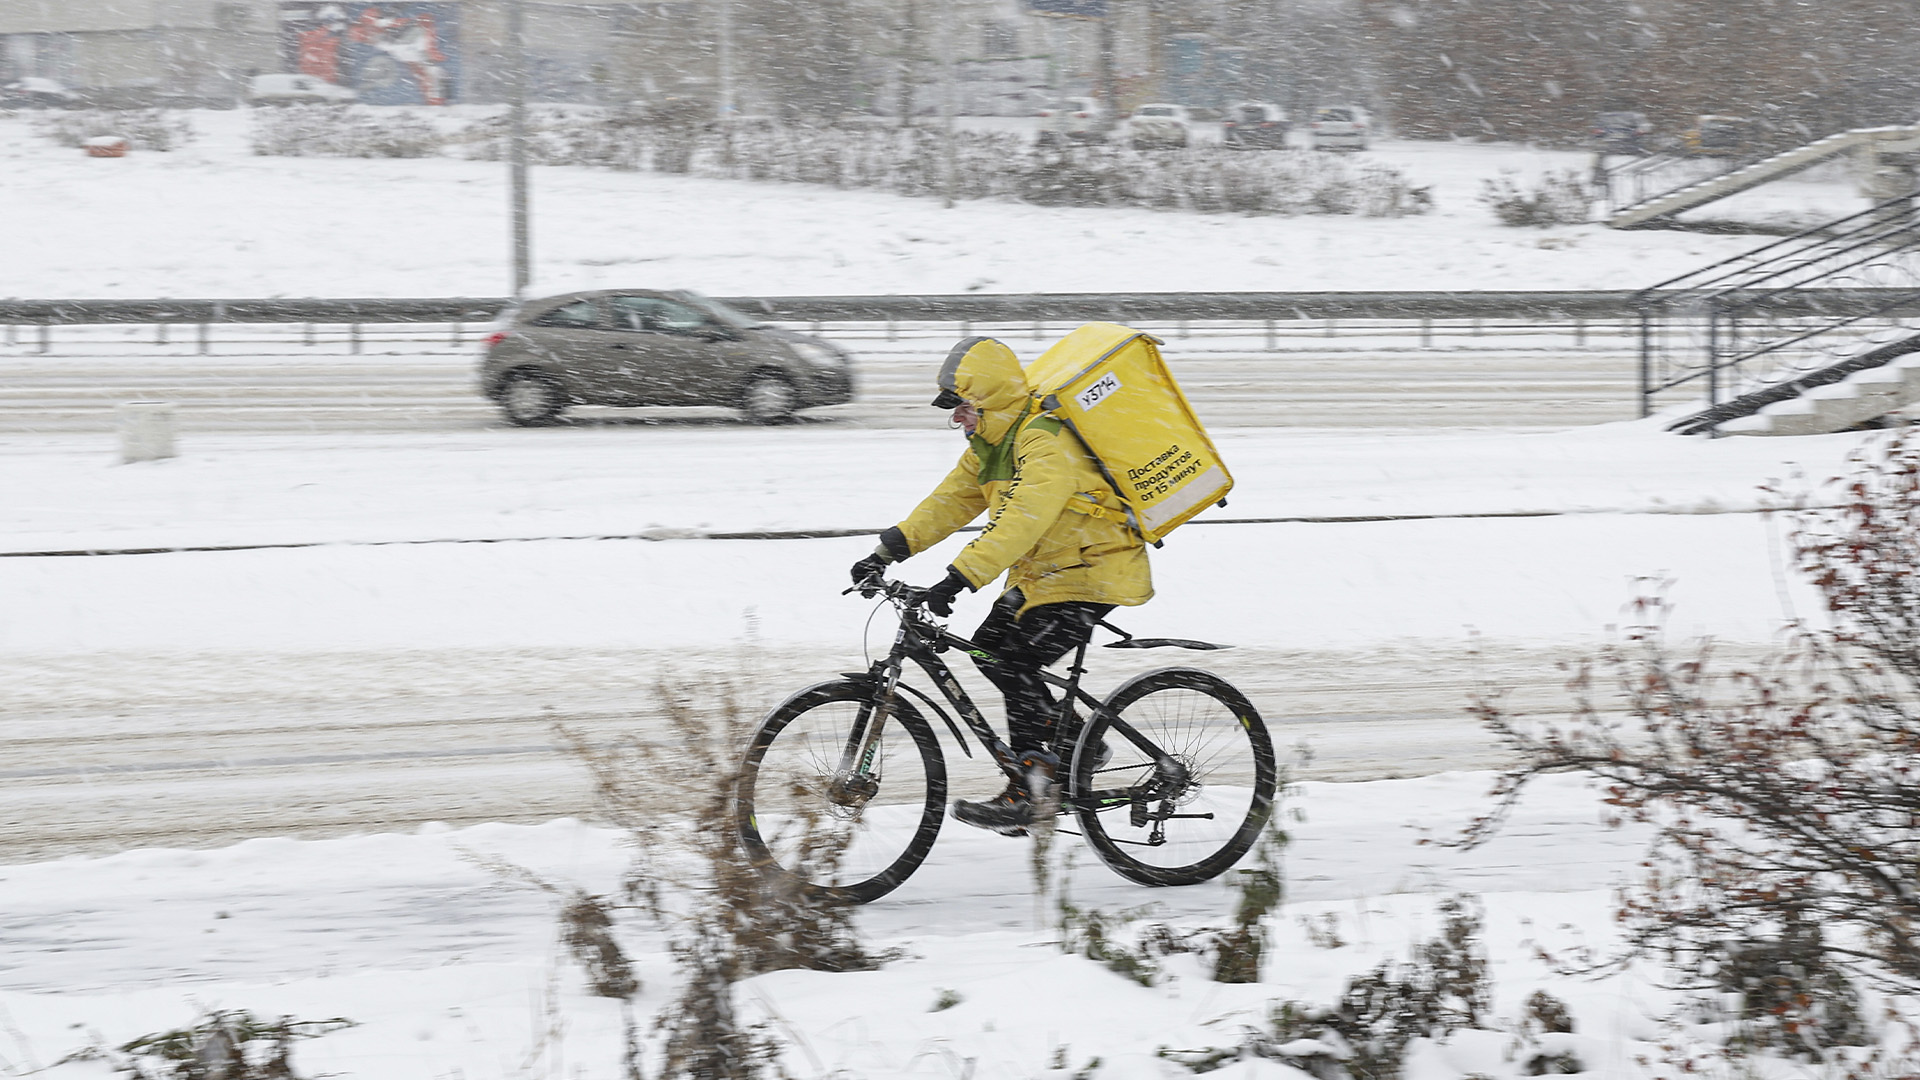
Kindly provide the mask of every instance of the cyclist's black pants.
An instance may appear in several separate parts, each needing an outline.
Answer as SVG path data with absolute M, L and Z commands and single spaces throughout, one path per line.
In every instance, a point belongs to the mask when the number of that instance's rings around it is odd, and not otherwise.
M 1037 673 L 1089 640 L 1096 623 L 1113 609 L 1115 605 L 1076 601 L 1038 605 L 1016 619 L 1016 614 L 1025 601 L 1018 589 L 1002 594 L 973 637 L 976 643 L 999 659 L 998 664 L 975 659 L 976 666 L 1004 694 L 1009 722 L 1009 743 L 1016 755 L 1045 748 L 1054 733 L 1057 705 L 1050 690 Z

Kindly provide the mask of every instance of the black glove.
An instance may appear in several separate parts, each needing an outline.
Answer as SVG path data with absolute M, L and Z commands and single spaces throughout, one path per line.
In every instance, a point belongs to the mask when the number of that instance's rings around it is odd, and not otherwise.
M 925 595 L 924 603 L 928 610 L 941 617 L 950 617 L 952 613 L 952 604 L 962 590 L 972 591 L 974 587 L 965 576 L 950 566 L 948 575 L 940 582 L 928 589 Z
M 891 527 L 880 534 L 879 542 L 873 554 L 856 562 L 850 570 L 853 584 L 859 584 L 869 577 L 882 572 L 883 568 L 891 563 L 905 560 L 912 554 L 903 533 L 896 527 Z
M 891 560 L 876 552 L 854 563 L 850 570 L 852 582 L 858 586 L 870 577 L 882 574 Z

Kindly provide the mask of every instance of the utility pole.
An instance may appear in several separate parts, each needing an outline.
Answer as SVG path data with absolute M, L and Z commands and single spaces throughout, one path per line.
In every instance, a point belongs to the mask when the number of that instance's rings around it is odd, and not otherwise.
M 944 161 L 944 208 L 954 207 L 957 178 L 957 167 L 955 137 L 956 88 L 955 84 L 952 3 L 941 4 L 942 22 L 940 30 L 943 79 L 942 109 L 945 134 Z
M 517 301 L 524 298 L 531 277 L 529 197 L 528 192 L 526 104 L 527 62 L 524 38 L 524 0 L 507 0 L 510 73 L 509 88 L 510 133 L 509 139 L 510 209 L 512 241 L 512 298 Z
M 1097 68 L 1098 94 L 1105 106 L 1105 116 L 1101 123 L 1103 134 L 1117 122 L 1120 112 L 1115 79 L 1115 38 L 1113 29 L 1114 7 L 1113 0 L 1109 1 L 1099 19 Z
M 717 117 L 723 121 L 729 120 L 734 109 L 734 21 L 733 0 L 719 0 L 718 84 Z
M 915 93 L 918 81 L 921 44 L 921 35 L 919 31 L 919 9 L 916 0 L 905 0 L 904 22 L 901 28 L 899 83 L 897 108 L 901 127 L 914 126 Z

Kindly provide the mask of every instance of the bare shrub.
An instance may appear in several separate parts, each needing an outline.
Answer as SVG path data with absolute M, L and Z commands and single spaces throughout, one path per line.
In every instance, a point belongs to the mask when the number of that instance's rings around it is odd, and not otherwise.
M 1578 172 L 1573 170 L 1541 174 L 1528 188 L 1522 188 L 1514 173 L 1505 171 L 1498 179 L 1483 180 L 1479 201 L 1488 207 L 1502 224 L 1517 227 L 1583 223 L 1587 221 L 1594 196 Z
M 1496 695 L 1477 702 L 1475 712 L 1521 760 L 1495 786 L 1495 808 L 1468 831 L 1466 843 L 1487 839 L 1534 777 L 1567 771 L 1595 776 L 1620 819 L 1651 824 L 1657 829 L 1643 879 L 1621 897 L 1618 914 L 1627 941 L 1615 964 L 1640 954 L 1661 957 L 1698 989 L 1736 992 L 1745 1043 L 1809 1057 L 1866 1038 L 1853 980 L 1906 994 L 1920 985 L 1920 645 L 1920 442 L 1898 432 L 1854 453 L 1849 472 L 1810 492 L 1772 491 L 1782 506 L 1795 564 L 1821 594 L 1832 627 L 1821 631 L 1803 625 L 1757 670 L 1716 674 L 1707 650 L 1677 658 L 1660 637 L 1661 600 L 1642 600 L 1642 625 L 1578 670 L 1574 714 L 1560 724 L 1527 724 L 1502 711 Z M 1625 702 L 1627 719 L 1609 719 L 1594 700 L 1604 690 Z
M 140 1080 L 298 1080 L 291 1063 L 294 1040 L 311 1038 L 355 1025 L 342 1017 L 320 1021 L 301 1021 L 284 1016 L 272 1021 L 262 1020 L 243 1010 L 220 1010 L 207 1013 L 199 1021 L 186 1027 L 140 1037 L 105 1055 L 118 1071 Z
M 614 936 L 612 913 L 604 898 L 577 889 L 561 911 L 562 942 L 587 972 L 590 988 L 595 995 L 625 1000 L 638 990 L 640 984 L 625 953 Z
M 1259 981 L 1261 963 L 1269 938 L 1265 926 L 1265 917 L 1280 905 L 1284 897 L 1284 876 L 1280 858 L 1289 838 L 1277 825 L 1279 818 L 1276 813 L 1269 820 L 1254 851 L 1254 867 L 1237 869 L 1228 881 L 1239 897 L 1231 927 L 1216 936 L 1213 943 L 1213 979 L 1223 983 L 1251 983 Z
M 682 983 L 680 994 L 655 1020 L 663 1039 L 664 1076 L 703 1080 L 755 1080 L 774 1068 L 780 1047 L 765 1024 L 745 1025 L 735 1013 L 732 991 L 737 981 L 765 972 L 795 967 L 826 971 L 872 970 L 890 957 L 869 952 L 858 938 L 850 907 L 783 876 L 768 875 L 753 865 L 738 841 L 734 799 L 740 776 L 741 752 L 756 724 L 739 708 L 737 692 L 728 686 L 675 687 L 663 682 L 657 689 L 666 742 L 630 735 L 609 743 L 594 743 L 563 726 L 557 732 L 590 773 L 602 811 L 627 832 L 635 854 L 625 898 L 667 930 Z M 821 815 L 799 823 L 806 846 L 828 865 L 838 858 L 848 835 Z
M 165 152 L 184 146 L 193 140 L 196 133 L 187 116 L 161 109 L 135 110 L 118 110 L 54 111 L 35 118 L 33 124 L 34 133 L 64 146 L 79 148 L 92 138 L 110 136 L 124 137 L 133 149 Z

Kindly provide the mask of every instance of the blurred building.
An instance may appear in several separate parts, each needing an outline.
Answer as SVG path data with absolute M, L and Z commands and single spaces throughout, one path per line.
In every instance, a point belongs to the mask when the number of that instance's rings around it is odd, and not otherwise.
M 1120 111 L 1145 99 L 1207 104 L 1218 95 L 1216 50 L 1193 20 L 1228 0 L 1176 4 L 1168 0 L 522 0 L 530 100 L 609 103 L 678 101 L 748 113 L 936 115 L 949 105 L 961 115 L 1027 115 L 1059 94 L 1103 96 L 1112 85 Z M 356 88 L 362 100 L 383 105 L 502 101 L 509 82 L 506 0 L 0 0 L 0 84 L 26 76 L 50 77 L 101 104 L 232 104 L 242 99 L 248 76 L 269 72 L 303 72 Z M 1180 69 L 1172 83 L 1161 74 L 1171 59 Z

